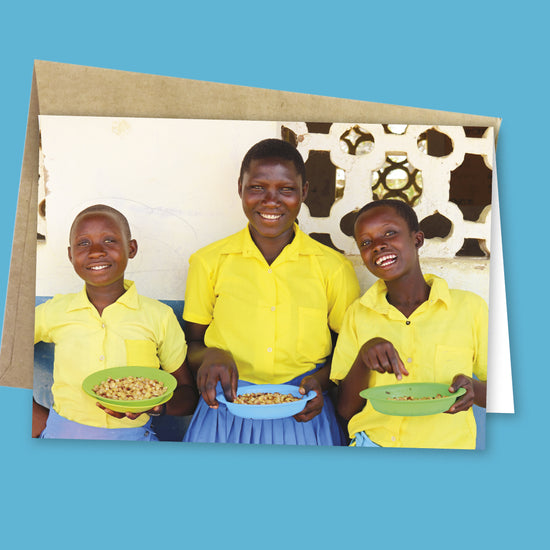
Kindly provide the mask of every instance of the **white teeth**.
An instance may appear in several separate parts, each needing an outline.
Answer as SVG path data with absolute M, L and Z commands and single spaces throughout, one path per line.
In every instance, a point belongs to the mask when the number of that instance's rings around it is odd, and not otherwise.
M 380 257 L 375 260 L 375 263 L 377 266 L 384 267 L 393 263 L 397 260 L 397 256 L 392 254 L 388 254 Z
M 108 265 L 103 265 L 99 266 L 92 266 L 88 269 L 95 270 L 100 270 L 105 269 L 109 267 Z
M 261 213 L 260 216 L 265 219 L 271 220 L 275 220 L 280 218 L 282 216 L 279 214 L 271 214 Z

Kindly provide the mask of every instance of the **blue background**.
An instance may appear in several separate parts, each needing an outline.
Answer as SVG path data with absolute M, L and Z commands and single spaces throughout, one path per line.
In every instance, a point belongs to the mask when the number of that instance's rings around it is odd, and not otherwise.
M 184 548 L 216 543 L 231 548 L 251 546 L 240 537 L 260 537 L 260 547 L 334 547 L 360 539 L 365 546 L 427 543 L 427 547 L 493 546 L 506 549 L 545 533 L 547 503 L 548 481 L 546 408 L 541 398 L 548 361 L 536 345 L 546 337 L 547 281 L 547 240 L 542 219 L 548 218 L 548 169 L 540 160 L 548 154 L 548 9 L 543 2 L 500 3 L 465 0 L 458 2 L 361 2 L 215 2 L 187 6 L 180 2 L 29 2 L 3 7 L 0 26 L 1 98 L 0 139 L 1 170 L 0 309 L 4 307 L 17 196 L 27 120 L 33 60 L 37 59 L 331 96 L 503 117 L 497 154 L 516 415 L 488 415 L 485 452 L 398 450 L 307 449 L 166 444 L 153 445 L 30 440 L 31 391 L 1 387 L 3 441 L 0 456 L 0 543 L 5 547 L 82 548 L 108 546 L 147 548 L 175 544 Z

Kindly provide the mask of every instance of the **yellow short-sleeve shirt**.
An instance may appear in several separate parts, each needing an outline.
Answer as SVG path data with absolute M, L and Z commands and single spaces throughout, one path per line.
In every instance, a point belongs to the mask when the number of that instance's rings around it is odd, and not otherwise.
M 35 308 L 35 341 L 53 342 L 55 346 L 52 393 L 56 412 L 67 419 L 91 426 L 107 428 L 140 427 L 148 421 L 148 415 L 142 415 L 135 420 L 113 418 L 97 407 L 94 400 L 81 389 L 82 380 L 90 374 L 106 368 L 122 366 L 147 366 L 173 372 L 181 366 L 186 356 L 187 346 L 183 332 L 175 315 L 170 307 L 158 301 L 138 294 L 133 281 L 124 281 L 126 292 L 114 303 L 105 308 L 101 316 L 89 300 L 84 289 L 76 294 L 57 295 Z
M 385 282 L 379 279 L 348 311 L 335 349 L 330 377 L 336 382 L 343 379 L 349 371 L 362 345 L 371 338 L 382 337 L 393 344 L 409 372 L 400 382 L 392 375 L 371 371 L 369 387 L 388 384 L 418 382 L 434 382 L 450 384 L 456 374 L 474 375 L 486 381 L 487 373 L 488 306 L 481 297 L 471 292 L 449 288 L 444 280 L 433 275 L 426 275 L 425 280 L 431 287 L 429 298 L 408 318 L 387 302 Z M 476 432 L 475 420 L 471 409 L 453 415 L 447 414 L 413 417 L 399 417 L 380 414 L 367 402 L 365 408 L 351 419 L 348 426 L 350 437 L 363 430 L 371 440 L 383 447 L 475 448 Z
M 206 325 L 205 344 L 209 347 L 217 347 L 230 351 L 235 359 L 241 379 L 254 383 L 283 383 L 314 368 L 331 354 L 332 348 L 330 329 L 339 333 L 346 309 L 359 295 L 359 285 L 351 262 L 339 253 L 315 241 L 295 226 L 295 238 L 283 250 L 273 263 L 269 265 L 251 238 L 248 227 L 236 234 L 216 242 L 200 250 L 191 256 L 186 288 L 184 314 L 185 321 Z

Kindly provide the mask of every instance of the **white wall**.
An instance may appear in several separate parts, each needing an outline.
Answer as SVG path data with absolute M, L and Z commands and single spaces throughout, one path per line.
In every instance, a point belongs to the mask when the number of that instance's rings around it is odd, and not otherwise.
M 75 274 L 67 257 L 68 232 L 75 215 L 89 205 L 102 202 L 121 210 L 128 218 L 139 248 L 137 256 L 128 263 L 127 278 L 135 280 L 141 293 L 158 299 L 183 300 L 189 255 L 199 248 L 241 229 L 246 223 L 237 191 L 237 180 L 242 157 L 255 142 L 268 137 L 280 137 L 280 122 L 82 117 L 40 116 L 40 126 L 42 146 L 40 193 L 46 198 L 46 220 L 39 219 L 39 231 L 45 233 L 47 241 L 38 243 L 36 294 L 46 296 L 80 290 L 82 283 Z M 445 258 L 448 242 L 432 243 L 420 252 L 424 271 L 446 277 L 452 287 L 470 289 L 489 300 L 489 259 Z M 363 291 L 375 280 L 362 264 L 352 240 L 344 236 L 339 229 L 340 215 L 363 203 L 370 192 L 364 181 L 351 177 L 345 198 L 334 206 L 331 219 L 311 218 L 305 205 L 298 219 L 306 230 L 329 230 L 338 244 L 343 244 L 354 263 Z M 300 147 L 306 159 L 314 139 L 320 140 L 334 151 L 338 150 L 337 136 L 306 135 L 303 123 L 285 123 L 304 135 Z M 429 181 L 431 164 L 441 171 L 440 163 L 460 162 L 459 158 L 440 161 L 418 157 L 417 163 L 425 163 L 425 181 Z M 444 194 L 436 185 L 434 191 L 420 204 L 439 204 L 439 209 L 446 208 Z M 365 158 L 346 158 L 338 153 L 350 176 L 357 170 L 352 166 L 373 162 Z M 487 235 L 491 216 L 483 223 L 476 224 L 475 230 Z M 455 228 L 465 234 L 469 226 L 457 218 Z M 421 131 L 420 127 L 409 127 L 412 136 Z M 457 128 L 444 127 L 452 135 L 459 133 Z M 384 148 L 384 137 L 380 131 L 379 148 Z M 416 149 L 415 139 L 408 138 Z M 458 134 L 454 142 L 462 143 Z M 492 143 L 489 135 L 484 144 Z M 442 257 L 436 257 L 439 249 Z
M 139 248 L 137 256 L 128 263 L 127 277 L 136 281 L 141 294 L 163 299 L 183 299 L 189 255 L 202 246 L 241 229 L 246 223 L 237 191 L 237 180 L 242 157 L 253 144 L 264 138 L 280 136 L 280 125 L 274 122 L 205 121 L 160 119 L 40 116 L 40 125 L 43 159 L 43 180 L 46 202 L 45 243 L 38 243 L 36 295 L 49 295 L 80 290 L 82 283 L 75 274 L 67 257 L 68 232 L 75 215 L 87 206 L 97 203 L 106 203 L 122 211 L 127 217 Z

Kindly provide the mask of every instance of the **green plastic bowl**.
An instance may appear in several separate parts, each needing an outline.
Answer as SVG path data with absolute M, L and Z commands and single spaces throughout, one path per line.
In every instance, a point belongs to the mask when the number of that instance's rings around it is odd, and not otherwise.
M 167 372 L 153 367 L 131 366 L 124 366 L 105 369 L 91 374 L 85 378 L 82 384 L 83 391 L 93 399 L 109 409 L 118 412 L 144 412 L 166 402 L 172 397 L 173 393 L 177 386 L 177 381 L 174 376 Z M 163 395 L 154 398 L 143 400 L 118 400 L 110 399 L 98 396 L 93 390 L 94 386 L 110 378 L 122 378 L 130 376 L 143 377 L 163 382 L 167 389 Z
M 148 403 L 151 400 L 135 401 L 124 401 L 120 400 L 115 403 L 111 403 L 107 404 L 100 401 L 103 405 L 112 411 L 126 413 L 141 413 L 149 410 L 170 400 L 173 396 L 173 392 L 167 392 L 158 398 L 161 400 L 153 404 Z M 138 403 L 138 405 L 130 405 L 130 403 Z M 96 396 L 96 400 L 99 401 L 99 400 Z
M 466 388 L 460 388 L 454 393 L 448 392 L 449 384 L 433 383 L 401 383 L 391 385 L 379 386 L 362 390 L 359 395 L 369 401 L 375 410 L 386 415 L 403 416 L 422 416 L 442 413 L 448 410 L 457 399 L 466 392 Z M 396 397 L 412 397 L 412 400 L 395 400 Z M 443 397 L 434 399 L 421 399 L 425 397 L 434 397 L 439 394 Z

